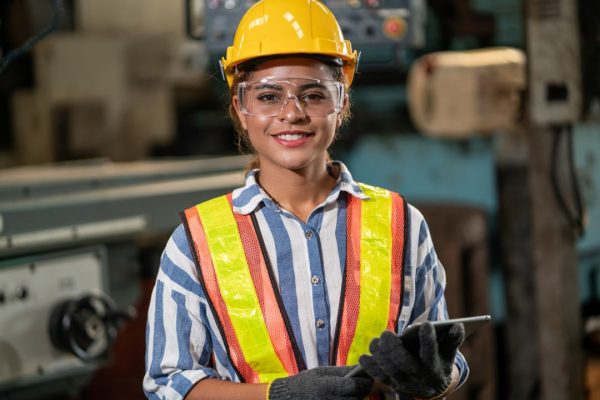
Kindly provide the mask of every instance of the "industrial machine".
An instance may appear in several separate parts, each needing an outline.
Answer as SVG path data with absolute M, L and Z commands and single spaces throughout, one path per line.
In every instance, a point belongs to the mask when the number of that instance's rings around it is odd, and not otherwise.
M 120 313 L 106 292 L 106 256 L 104 247 L 95 246 L 63 252 L 24 257 L 2 261 L 0 269 L 0 323 L 2 330 L 0 337 L 0 382 L 3 389 L 9 384 L 27 385 L 34 382 L 36 378 L 52 376 L 67 371 L 80 373 L 90 369 L 91 363 L 106 355 L 115 336 L 119 319 L 130 317 L 125 313 Z
M 425 25 L 426 9 L 424 0 L 324 0 L 323 3 L 335 14 L 346 39 L 351 41 L 354 48 L 361 50 L 360 72 L 401 70 L 406 67 L 407 50 L 423 47 L 425 43 Z M 246 10 L 257 1 L 251 0 L 205 0 L 202 5 L 200 0 L 188 0 L 187 5 L 188 34 L 197 39 L 204 39 L 211 54 L 221 56 L 232 42 L 237 24 Z
M 0 400 L 33 398 L 60 393 L 76 393 L 86 384 L 92 373 L 110 358 L 112 346 L 122 323 L 133 316 L 131 308 L 139 294 L 139 243 L 153 237 L 165 238 L 178 223 L 177 212 L 189 206 L 228 191 L 242 183 L 246 157 L 224 157 L 194 160 L 119 163 L 92 161 L 13 169 L 0 172 Z M 109 57 L 101 56 L 104 61 L 99 71 L 113 71 L 116 77 L 127 75 L 136 84 L 146 84 L 166 71 L 155 44 L 145 47 L 130 46 L 130 41 L 142 37 L 123 33 L 130 24 L 116 26 L 108 11 L 114 10 L 103 2 L 82 2 L 76 18 L 83 31 L 55 34 L 35 49 L 38 81 L 55 85 L 40 85 L 38 92 L 21 95 L 15 98 L 17 139 L 30 154 L 32 145 L 42 151 L 50 151 L 56 132 L 41 133 L 29 122 L 39 120 L 28 115 L 38 95 L 48 103 L 41 114 L 47 122 L 57 117 L 48 94 L 65 93 L 56 104 L 74 106 L 69 115 L 72 140 L 82 137 L 85 145 L 108 136 L 96 128 L 111 125 L 91 123 L 97 119 L 85 117 L 91 110 L 78 111 L 94 91 L 93 82 L 101 82 L 98 90 L 116 97 L 93 97 L 112 100 L 102 102 L 114 108 L 123 97 L 118 93 L 131 93 L 131 86 L 109 76 L 93 80 L 86 79 L 84 73 L 51 76 L 48 71 L 63 71 L 65 65 L 77 69 L 84 60 L 93 60 L 99 49 L 114 48 L 114 62 L 107 64 Z M 425 0 L 329 0 L 324 2 L 337 16 L 344 34 L 362 52 L 360 72 L 406 70 L 408 50 L 424 46 Z M 187 0 L 188 35 L 202 40 L 211 57 L 218 58 L 232 42 L 236 24 L 253 0 Z M 156 122 L 160 111 L 145 115 L 147 108 L 141 101 L 150 97 L 145 93 L 139 99 L 124 104 L 138 104 L 143 111 L 139 119 L 133 110 L 130 116 L 144 125 L 139 131 L 147 135 L 169 132 L 168 125 Z M 119 31 L 118 36 L 101 36 L 102 29 Z M 131 54 L 132 65 L 122 62 L 120 54 Z M 74 46 L 73 57 L 58 57 Z M 81 49 L 90 49 L 90 57 L 81 57 Z M 95 71 L 92 63 L 81 67 L 87 71 Z M 150 62 L 145 60 L 146 48 L 152 53 Z M 50 161 L 54 159 L 35 157 L 31 161 Z M 77 130 L 77 121 L 84 122 L 83 129 Z M 48 128 L 58 124 L 37 124 Z M 134 125 L 125 123 L 129 133 Z M 73 83 L 80 75 L 84 82 Z M 49 138 L 48 144 L 39 138 Z
M 104 161 L 77 162 L 40 167 L 23 167 L 0 172 L 0 399 L 26 399 L 61 393 L 75 394 L 89 379 L 92 372 L 110 359 L 111 347 L 122 322 L 133 317 L 132 307 L 139 294 L 140 266 L 136 264 L 141 238 L 161 237 L 160 244 L 178 223 L 177 212 L 201 201 L 229 191 L 243 183 L 242 169 L 248 161 L 244 156 L 171 161 L 152 161 L 121 164 Z

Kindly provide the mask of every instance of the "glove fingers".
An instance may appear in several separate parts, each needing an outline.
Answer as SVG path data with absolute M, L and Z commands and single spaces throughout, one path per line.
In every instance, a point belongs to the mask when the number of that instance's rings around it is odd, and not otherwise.
M 388 351 L 393 351 L 398 347 L 402 346 L 402 342 L 399 336 L 390 331 L 384 331 L 380 337 L 378 344 L 377 342 L 378 347 L 385 351 L 390 350 Z
M 355 377 L 347 378 L 335 376 L 330 376 L 322 378 L 327 381 L 326 386 L 328 388 L 327 393 L 328 395 L 332 395 L 344 397 L 355 398 L 365 396 L 371 391 L 373 381 L 371 378 Z
M 349 373 L 353 368 L 353 366 L 326 366 L 322 367 L 319 367 L 319 374 L 322 376 L 343 377 Z
M 319 377 L 322 397 L 330 398 L 326 396 L 337 396 L 341 398 L 347 397 L 353 399 L 365 397 L 371 391 L 373 380 L 371 377 L 364 376 L 345 377 L 348 373 L 354 369 L 354 366 L 333 366 L 331 367 L 319 367 Z
M 345 378 L 350 381 L 346 386 L 348 390 L 345 391 L 339 394 L 341 395 L 345 395 L 355 399 L 357 397 L 365 397 L 371 392 L 373 385 L 373 379 L 369 377 L 368 378 L 360 377 L 355 377 L 351 378 Z
M 419 363 L 415 356 L 408 351 L 404 345 L 402 339 L 390 331 L 385 331 L 377 341 L 372 342 L 370 349 L 373 356 L 382 369 L 388 371 L 388 375 L 395 377 L 401 370 L 405 373 L 416 373 L 419 367 Z
M 432 369 L 437 368 L 439 364 L 438 344 L 435 330 L 432 324 L 428 322 L 426 322 L 419 326 L 419 357 L 422 363 Z
M 465 338 L 465 334 L 464 325 L 461 323 L 456 323 L 451 325 L 443 337 L 440 338 L 438 345 L 441 358 L 446 361 L 453 361 L 455 357 L 457 348 L 462 344 Z
M 373 357 L 368 355 L 363 355 L 359 357 L 359 362 L 362 367 L 371 377 L 380 381 L 387 384 L 390 378 L 388 374 L 381 367 Z

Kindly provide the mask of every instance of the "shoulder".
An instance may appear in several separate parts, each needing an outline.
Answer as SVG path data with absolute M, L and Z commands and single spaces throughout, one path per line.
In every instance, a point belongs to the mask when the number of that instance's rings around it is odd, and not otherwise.
M 419 227 L 420 230 L 424 225 L 426 228 L 426 221 L 424 216 L 420 210 L 416 207 L 410 203 L 406 203 L 408 217 L 409 217 L 411 221 L 411 225 L 414 225 Z
M 186 250 L 189 252 L 186 230 L 183 224 L 184 223 L 180 223 L 173 231 L 170 237 L 170 241 L 173 241 L 180 250 Z
M 161 262 L 164 272 L 170 272 L 173 266 L 174 267 L 182 268 L 187 270 L 190 269 L 193 264 L 193 258 L 186 232 L 185 228 L 183 224 L 179 224 L 172 233 L 164 249 Z
M 181 224 L 175 228 L 168 241 L 161 257 L 160 268 L 157 279 L 172 288 L 180 292 L 190 294 L 201 295 L 202 291 L 198 281 L 197 269 L 184 226 Z

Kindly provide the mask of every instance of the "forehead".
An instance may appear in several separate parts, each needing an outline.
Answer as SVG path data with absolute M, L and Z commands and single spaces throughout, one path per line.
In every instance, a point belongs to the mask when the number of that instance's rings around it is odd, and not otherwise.
M 296 57 L 291 57 L 287 58 L 280 58 L 263 62 L 257 65 L 254 70 L 250 73 L 249 80 L 257 80 L 266 77 L 271 77 L 283 79 L 293 77 L 300 77 L 318 79 L 333 79 L 333 73 L 331 67 L 320 61 L 308 58 Z

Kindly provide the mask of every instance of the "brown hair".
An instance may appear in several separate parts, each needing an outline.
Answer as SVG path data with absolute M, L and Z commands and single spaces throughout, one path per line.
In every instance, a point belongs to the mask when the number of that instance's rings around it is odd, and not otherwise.
M 229 113 L 232 120 L 233 126 L 236 133 L 236 146 L 241 154 L 254 154 L 254 156 L 246 167 L 246 171 L 260 167 L 259 159 L 249 139 L 248 132 L 243 127 L 233 105 L 233 97 L 237 94 L 239 83 L 246 81 L 249 77 L 250 73 L 254 71 L 259 63 L 255 61 L 251 63 L 238 65 L 234 74 L 232 84 L 229 91 L 230 96 Z M 346 93 L 349 93 L 349 88 L 346 84 L 344 75 L 341 66 L 334 65 L 324 62 L 331 70 L 334 80 L 344 83 Z M 351 118 L 350 103 L 349 101 L 341 111 L 342 125 L 348 122 Z M 337 138 L 338 131 L 333 139 Z M 326 158 L 330 160 L 329 153 Z

